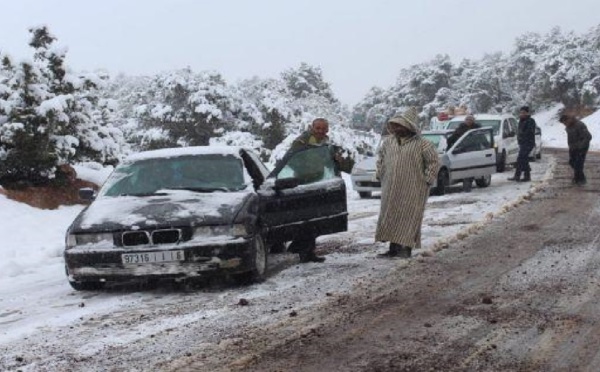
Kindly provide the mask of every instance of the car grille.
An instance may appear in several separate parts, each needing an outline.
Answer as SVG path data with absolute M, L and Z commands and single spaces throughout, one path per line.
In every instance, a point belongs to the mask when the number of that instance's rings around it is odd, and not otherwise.
M 156 230 L 151 232 L 145 231 L 128 231 L 122 233 L 122 246 L 133 246 L 154 244 L 170 244 L 179 242 L 182 237 L 182 233 L 180 229 L 163 229 L 161 230 Z

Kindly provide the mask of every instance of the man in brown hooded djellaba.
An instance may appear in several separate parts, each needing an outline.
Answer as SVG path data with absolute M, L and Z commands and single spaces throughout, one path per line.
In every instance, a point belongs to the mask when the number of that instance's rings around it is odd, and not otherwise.
M 418 126 L 418 115 L 415 108 L 410 108 L 401 114 L 390 119 L 388 123 L 388 130 L 391 135 L 384 139 L 379 150 L 376 176 L 382 184 L 380 213 L 375 236 L 376 241 L 390 242 L 389 251 L 378 256 L 383 257 L 394 257 L 409 258 L 413 248 L 419 248 L 421 244 L 421 228 L 426 203 L 430 192 L 430 188 L 436 178 L 439 167 L 439 161 L 437 151 L 432 143 L 420 136 Z

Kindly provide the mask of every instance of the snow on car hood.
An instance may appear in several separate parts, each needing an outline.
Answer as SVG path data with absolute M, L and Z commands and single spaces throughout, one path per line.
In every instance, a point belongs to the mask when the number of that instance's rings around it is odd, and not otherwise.
M 116 230 L 163 226 L 200 225 L 208 225 L 231 224 L 238 213 L 244 206 L 253 193 L 248 191 L 219 193 L 199 193 L 181 190 L 162 192 L 158 195 L 140 197 L 136 196 L 102 197 L 96 200 L 77 217 L 72 226 L 72 232 L 98 231 L 112 231 Z

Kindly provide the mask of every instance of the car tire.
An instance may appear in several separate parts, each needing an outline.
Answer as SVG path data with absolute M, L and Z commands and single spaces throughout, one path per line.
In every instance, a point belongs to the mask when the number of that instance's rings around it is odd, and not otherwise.
M 246 285 L 263 281 L 265 279 L 267 270 L 268 256 L 267 250 L 262 236 L 256 235 L 252 242 L 252 256 L 249 270 L 243 273 L 235 274 L 233 278 L 237 284 Z
M 437 185 L 433 191 L 434 196 L 435 195 L 445 195 L 447 188 L 449 185 L 449 175 L 447 169 L 443 169 L 439 171 L 437 179 Z
M 371 192 L 361 191 L 359 192 L 358 193 L 361 199 L 362 198 L 370 198 L 371 196 Z
M 475 182 L 478 188 L 485 188 L 489 186 L 490 186 L 492 176 L 490 175 L 488 175 L 481 178 L 476 179 Z
M 505 171 L 506 169 L 506 153 L 504 149 L 497 160 L 497 172 L 501 173 Z
M 538 160 L 542 158 L 542 153 L 540 148 L 539 154 L 538 152 L 535 157 L 537 158 L 535 159 L 539 159 Z
M 89 291 L 100 290 L 104 288 L 105 284 L 104 282 L 90 281 L 73 281 L 69 280 L 69 283 L 74 290 L 81 291 Z

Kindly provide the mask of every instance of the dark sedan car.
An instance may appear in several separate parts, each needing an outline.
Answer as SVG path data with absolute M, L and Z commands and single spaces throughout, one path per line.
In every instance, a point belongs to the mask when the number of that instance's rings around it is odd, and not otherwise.
M 69 283 L 76 290 L 97 289 L 111 282 L 167 278 L 179 280 L 219 273 L 225 273 L 246 281 L 261 280 L 265 275 L 269 248 L 308 234 L 318 236 L 347 230 L 347 212 L 345 183 L 337 174 L 331 148 L 324 146 L 301 150 L 287 157 L 270 173 L 254 152 L 244 148 L 207 146 L 149 151 L 130 156 L 117 167 L 94 198 L 92 190 L 81 190 L 82 197 L 94 200 L 76 218 L 67 232 L 64 256 Z

